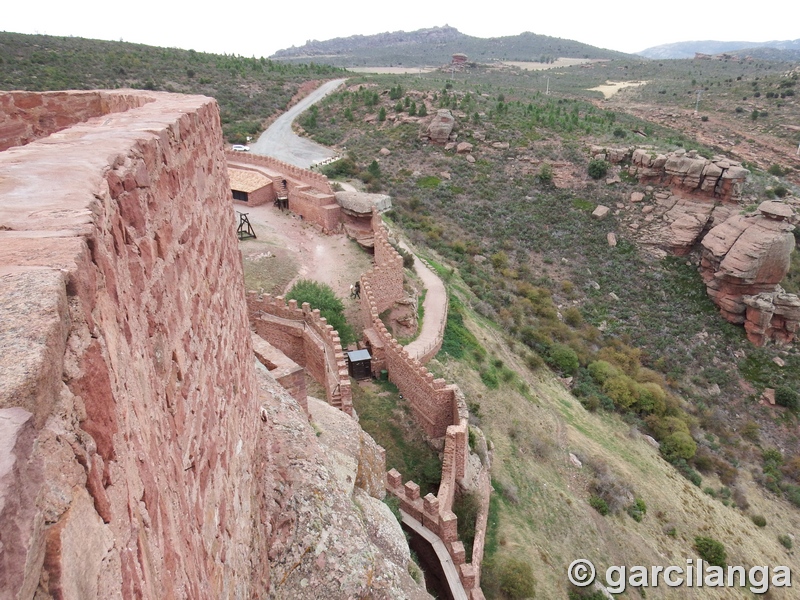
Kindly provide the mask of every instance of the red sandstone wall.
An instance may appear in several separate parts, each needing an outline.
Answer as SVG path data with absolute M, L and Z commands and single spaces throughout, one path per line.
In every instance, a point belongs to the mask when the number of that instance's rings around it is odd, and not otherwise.
M 403 271 L 402 258 L 388 242 L 388 233 L 378 214 L 373 212 L 372 226 L 375 239 L 375 268 L 361 276 L 362 311 L 377 360 L 373 360 L 373 372 L 386 368 L 391 379 L 409 402 L 415 420 L 430 438 L 445 438 L 440 486 L 436 496 L 430 494 L 423 499 L 419 497 L 419 486 L 411 481 L 402 486 L 400 473 L 392 469 L 387 476 L 387 491 L 400 499 L 402 509 L 438 535 L 443 540 L 458 571 L 462 584 L 472 600 L 483 599 L 479 581 L 485 529 L 476 536 L 480 542 L 473 564 L 466 564 L 464 546 L 457 538 L 457 519 L 452 510 L 458 480 L 464 477 L 469 448 L 468 443 L 468 412 L 463 394 L 456 385 L 447 385 L 445 380 L 435 378 L 420 361 L 412 357 L 391 335 L 378 316 L 403 295 Z
M 342 217 L 341 208 L 336 201 L 328 179 L 323 175 L 291 165 L 270 157 L 240 153 L 227 152 L 228 162 L 244 169 L 249 165 L 253 170 L 261 172 L 273 179 L 275 190 L 279 188 L 280 179 L 286 179 L 288 188 L 289 210 L 302 216 L 306 221 L 316 224 L 326 233 L 339 231 Z M 276 191 L 271 191 L 271 199 L 274 200 Z
M 13 387 L 0 389 L 0 410 L 23 405 L 34 413 L 16 434 L 22 479 L 0 478 L 0 496 L 13 489 L 21 497 L 37 498 L 37 505 L 0 507 L 0 533 L 14 532 L 14 554 L 3 552 L 0 596 L 31 596 L 38 585 L 42 595 L 67 598 L 210 598 L 264 596 L 264 588 L 250 586 L 252 570 L 263 587 L 269 585 L 269 566 L 253 543 L 253 525 L 261 522 L 254 500 L 269 444 L 260 418 L 246 305 L 217 106 L 211 98 L 171 94 L 107 92 L 106 107 L 142 104 L 139 108 L 94 119 L 73 126 L 62 141 L 35 142 L 0 153 L 4 189 L 0 205 L 0 294 L 5 299 L 22 292 L 33 298 L 60 300 L 2 316 L 20 340 L 0 359 Z M 13 364 L 50 364 L 56 377 L 29 382 Z M 50 355 L 33 344 L 46 323 L 54 323 Z M 66 94 L 60 112 L 72 112 L 76 95 Z
M 61 91 L 40 93 L 34 92 L 0 92 L 0 151 L 16 146 L 23 145 L 94 117 L 114 112 L 121 112 L 141 105 L 149 99 L 133 92 L 128 94 L 119 92 L 109 93 L 98 91 Z
M 250 321 L 257 333 L 296 362 L 306 368 L 313 379 L 325 387 L 328 402 L 349 415 L 353 415 L 352 402 L 352 390 L 339 335 L 320 313 L 305 303 L 298 309 L 296 300 L 289 300 L 287 304 L 282 297 L 260 296 L 252 291 L 247 294 L 247 302 Z
M 289 210 L 300 215 L 308 221 L 318 225 L 327 233 L 337 232 L 340 228 L 341 208 L 336 202 L 333 194 L 322 193 L 306 186 L 292 188 L 290 185 L 289 200 Z

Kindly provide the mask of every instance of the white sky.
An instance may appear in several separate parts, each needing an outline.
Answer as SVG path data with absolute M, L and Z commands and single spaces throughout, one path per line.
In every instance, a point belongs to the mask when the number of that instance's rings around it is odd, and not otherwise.
M 303 45 L 308 39 L 324 40 L 358 34 L 369 35 L 387 31 L 412 30 L 448 24 L 469 35 L 485 38 L 520 34 L 524 31 L 575 40 L 596 46 L 631 53 L 665 43 L 696 40 L 759 41 L 800 39 L 800 22 L 786 13 L 795 0 L 765 0 L 755 5 L 736 0 L 727 3 L 678 1 L 672 2 L 574 0 L 542 2 L 495 0 L 472 7 L 466 2 L 450 2 L 350 0 L 273 0 L 202 3 L 182 0 L 142 0 L 126 3 L 109 0 L 29 0 L 8 2 L 0 11 L 0 31 L 131 41 L 151 45 L 248 56 L 269 56 L 279 49 Z

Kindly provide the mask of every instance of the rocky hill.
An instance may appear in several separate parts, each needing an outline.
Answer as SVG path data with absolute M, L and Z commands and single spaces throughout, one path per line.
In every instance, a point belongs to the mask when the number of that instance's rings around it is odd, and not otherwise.
M 735 41 L 715 41 L 711 40 L 678 42 L 651 47 L 637 53 L 641 56 L 653 59 L 670 59 L 693 58 L 695 53 L 714 54 L 735 52 L 747 49 L 746 55 L 754 55 L 753 49 L 758 49 L 760 55 L 764 49 L 769 49 L 770 60 L 797 60 L 800 49 L 800 39 L 796 40 L 759 42 Z M 769 58 L 765 55 L 761 58 Z
M 342 66 L 355 66 L 367 64 L 371 66 L 415 65 L 438 65 L 450 62 L 453 53 L 465 53 L 472 61 L 487 62 L 495 60 L 518 60 L 523 61 L 538 60 L 543 57 L 604 58 L 623 58 L 625 54 L 588 45 L 579 42 L 525 32 L 515 36 L 485 39 L 466 35 L 449 25 L 410 32 L 388 32 L 366 36 L 360 35 L 323 41 L 312 40 L 301 46 L 277 51 L 270 59 L 295 62 L 312 62 Z

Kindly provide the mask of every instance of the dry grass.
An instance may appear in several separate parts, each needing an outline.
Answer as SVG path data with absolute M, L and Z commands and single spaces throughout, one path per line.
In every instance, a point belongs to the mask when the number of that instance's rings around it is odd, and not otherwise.
M 566 568 L 573 559 L 588 558 L 602 571 L 612 565 L 685 565 L 686 558 L 696 558 L 692 540 L 699 535 L 721 540 L 728 552 L 728 565 L 786 565 L 798 573 L 800 561 L 777 542 L 778 535 L 800 533 L 800 512 L 766 492 L 743 475 L 739 478 L 752 507 L 745 513 L 705 493 L 676 472 L 641 435 L 631 435 L 631 428 L 614 414 L 587 412 L 550 372 L 531 374 L 504 341 L 498 331 L 478 326 L 473 320 L 469 325 L 488 350 L 521 376 L 531 388 L 532 401 L 507 384 L 494 391 L 485 389 L 474 370 L 453 361 L 443 365 L 448 377 L 455 378 L 470 400 L 480 403 L 481 426 L 494 446 L 493 480 L 501 498 L 497 553 L 530 559 L 537 581 L 537 598 L 565 598 L 567 594 Z M 587 504 L 598 467 L 646 503 L 648 513 L 639 524 L 623 511 L 604 517 Z M 735 598 L 748 596 L 725 589 L 681 589 L 681 598 Z M 647 589 L 647 598 L 675 598 L 675 591 L 663 587 Z M 761 530 L 750 521 L 751 514 L 763 514 L 768 524 Z M 585 462 L 582 468 L 573 467 L 568 458 L 571 451 Z M 719 489 L 721 484 L 706 477 L 702 485 Z M 771 597 L 790 598 L 777 589 Z M 675 537 L 664 533 L 675 526 Z M 635 590 L 626 597 L 639 597 Z

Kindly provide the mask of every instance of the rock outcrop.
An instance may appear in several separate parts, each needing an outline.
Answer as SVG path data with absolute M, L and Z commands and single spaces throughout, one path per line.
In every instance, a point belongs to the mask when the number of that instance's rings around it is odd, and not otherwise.
M 700 270 L 710 296 L 728 322 L 744 324 L 749 339 L 756 345 L 762 345 L 769 339 L 783 344 L 793 341 L 800 322 L 800 298 L 792 294 L 786 294 L 779 285 L 789 269 L 791 253 L 795 248 L 794 227 L 789 221 L 794 217 L 792 207 L 779 202 L 767 201 L 760 205 L 757 213 L 746 215 L 736 214 L 709 231 L 701 243 L 703 247 Z
M 696 151 L 688 151 L 681 149 L 668 153 L 659 153 L 649 148 L 610 148 L 599 146 L 592 146 L 591 151 L 594 158 L 602 158 L 614 164 L 631 162 L 627 172 L 639 179 L 642 183 L 668 186 L 675 194 L 687 197 L 712 198 L 722 202 L 737 202 L 741 197 L 744 183 L 749 173 L 740 163 L 718 155 L 709 160 L 698 155 Z
M 451 135 L 455 126 L 455 118 L 449 109 L 439 109 L 429 124 L 423 137 L 427 137 L 432 143 L 443 145 L 451 140 Z

